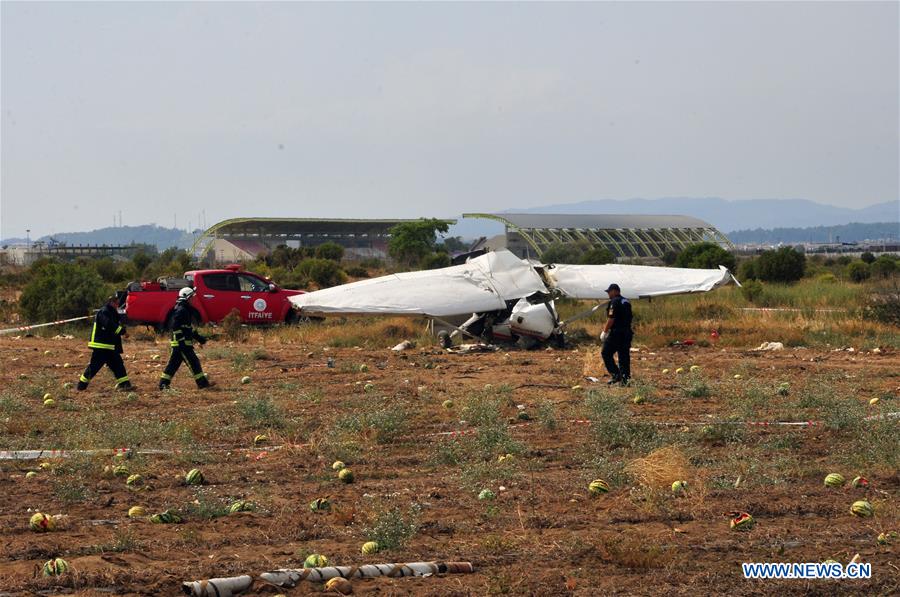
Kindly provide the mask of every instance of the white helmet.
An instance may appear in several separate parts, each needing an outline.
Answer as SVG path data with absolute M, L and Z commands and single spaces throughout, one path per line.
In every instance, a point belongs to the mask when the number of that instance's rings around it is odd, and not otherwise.
M 180 289 L 179 294 L 179 300 L 187 301 L 195 294 L 195 290 L 190 287 L 185 287 Z

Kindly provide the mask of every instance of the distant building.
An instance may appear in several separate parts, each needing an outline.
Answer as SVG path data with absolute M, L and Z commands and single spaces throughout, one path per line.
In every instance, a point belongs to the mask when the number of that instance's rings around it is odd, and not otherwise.
M 667 251 L 679 251 L 689 245 L 701 242 L 713 242 L 729 250 L 733 248 L 727 237 L 710 224 L 696 218 L 677 215 L 617 215 L 595 214 L 474 214 L 462 214 L 466 218 L 485 218 L 501 222 L 506 227 L 503 235 L 480 241 L 473 249 L 488 248 L 493 249 L 506 248 L 523 258 L 538 258 L 550 246 L 559 243 L 565 244 L 578 243 L 607 248 L 619 259 L 661 259 Z
M 208 251 L 214 256 L 214 262 L 219 264 L 252 261 L 269 253 L 270 249 L 262 243 L 254 240 L 216 238 L 213 242 Z
M 387 244 L 390 237 L 390 229 L 400 223 L 417 220 L 391 219 L 320 219 L 298 218 L 238 218 L 219 222 L 202 233 L 193 244 L 191 251 L 194 256 L 212 263 L 225 263 L 253 260 L 282 244 L 293 247 L 315 247 L 328 242 L 334 242 L 344 247 L 346 256 L 353 258 L 387 258 Z M 454 224 L 456 220 L 444 220 L 448 224 Z
M 28 245 L 18 245 L 6 246 L 0 249 L 0 263 L 22 266 L 29 266 L 42 258 L 51 257 L 63 259 L 73 259 L 79 257 L 104 257 L 125 258 L 135 252 L 136 246 L 83 245 L 50 244 L 39 241 Z

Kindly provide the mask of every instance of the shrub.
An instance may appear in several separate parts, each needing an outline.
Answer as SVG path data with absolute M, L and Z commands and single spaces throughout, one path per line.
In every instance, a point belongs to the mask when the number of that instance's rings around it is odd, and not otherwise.
M 281 268 L 276 268 L 271 271 L 270 278 L 283 288 L 287 289 L 298 290 L 306 289 L 309 285 L 311 281 L 308 275 L 296 269 L 292 270 L 288 270 Z
M 97 259 L 90 263 L 104 281 L 109 282 L 119 283 L 134 279 L 138 277 L 138 273 L 132 263 L 128 261 L 122 262 L 118 262 L 106 256 L 105 258 Z
M 311 279 L 321 288 L 325 288 L 337 285 L 343 283 L 346 279 L 346 275 L 336 262 L 328 259 L 308 258 L 302 261 L 297 268 L 297 272 Z
M 102 306 L 105 298 L 112 292 L 112 288 L 106 284 L 93 268 L 82 265 L 54 262 L 42 262 L 34 273 L 32 279 L 25 287 L 19 302 L 20 313 L 29 321 L 49 321 L 85 315 Z
M 143 276 L 149 279 L 155 279 L 161 276 L 181 276 L 186 271 L 191 269 L 192 263 L 192 256 L 183 249 L 178 249 L 173 247 L 164 251 L 152 262 L 144 269 Z
M 662 259 L 664 265 L 669 266 L 673 266 L 676 262 L 680 252 L 670 249 L 664 252 Z
M 379 270 L 384 268 L 384 264 L 383 261 L 377 258 L 369 258 L 361 260 L 359 265 L 367 270 Z
M 847 268 L 848 277 L 854 282 L 860 283 L 871 277 L 871 270 L 869 265 L 861 260 L 850 264 Z
M 265 258 L 265 262 L 272 267 L 277 267 L 289 269 L 294 269 L 307 255 L 303 248 L 292 248 L 286 245 L 279 245 Z M 255 271 L 259 268 L 256 268 L 252 271 Z
M 695 374 L 691 374 L 688 378 L 687 382 L 681 386 L 681 390 L 685 397 L 700 398 L 711 396 L 711 390 L 707 382 L 701 375 Z
M 594 265 L 602 265 L 616 262 L 616 257 L 608 248 L 595 246 L 582 254 L 578 262 L 579 264 Z
M 900 284 L 895 284 L 893 287 L 881 288 L 876 289 L 869 295 L 868 302 L 864 309 L 865 317 L 868 319 L 895 326 L 900 326 Z
M 545 263 L 578 263 L 582 255 L 586 248 L 580 248 L 574 243 L 551 243 L 541 254 L 540 260 Z
M 369 274 L 368 270 L 363 267 L 358 265 L 352 266 L 346 268 L 346 272 L 348 276 L 358 278 L 368 278 Z
M 248 424 L 255 428 L 265 427 L 280 428 L 284 425 L 285 416 L 282 410 L 273 402 L 267 398 L 247 397 L 237 402 L 236 409 Z
M 805 272 L 805 255 L 792 247 L 781 247 L 783 248 L 763 252 L 757 260 L 756 271 L 758 279 L 771 282 L 783 282 L 787 283 L 796 281 L 802 278 Z
M 722 265 L 730 270 L 734 270 L 736 261 L 734 256 L 716 243 L 708 242 L 704 242 L 691 245 L 685 248 L 679 255 L 675 263 L 677 267 L 685 268 L 708 269 L 714 269 Z
M 436 233 L 447 233 L 448 225 L 443 221 L 436 219 L 421 219 L 414 222 L 405 222 L 392 227 L 389 232 L 391 236 L 388 242 L 388 249 L 391 256 L 395 259 L 407 265 L 413 265 L 419 263 L 427 255 L 434 252 L 436 247 Z
M 832 273 L 829 272 L 818 275 L 816 279 L 819 283 L 829 284 L 833 284 L 837 282 L 837 277 Z
M 153 257 L 143 250 L 138 250 L 132 257 L 132 263 L 136 272 L 136 278 L 140 278 L 148 265 L 153 261 Z
M 419 523 L 422 507 L 417 504 L 413 504 L 405 511 L 396 505 L 385 508 L 381 507 L 372 515 L 370 524 L 362 530 L 367 540 L 377 542 L 380 550 L 388 550 L 403 547 L 419 529 Z
M 223 335 L 230 341 L 242 341 L 246 339 L 247 333 L 243 326 L 239 310 L 235 307 L 224 317 L 220 325 L 223 331 Z
M 426 270 L 443 268 L 449 266 L 451 262 L 450 256 L 444 252 L 436 252 L 428 255 L 423 258 L 420 263 L 420 267 Z
M 743 282 L 741 289 L 742 294 L 746 300 L 752 303 L 754 302 L 762 296 L 764 289 L 763 284 L 754 279 L 750 279 Z
M 590 430 L 596 447 L 602 450 L 621 448 L 636 450 L 649 450 L 656 446 L 660 439 L 655 427 L 650 423 L 634 422 L 625 408 L 616 396 L 599 390 L 590 391 L 584 403 L 592 423 Z
M 756 265 L 756 260 L 750 259 L 740 263 L 737 269 L 737 277 L 742 283 L 746 280 L 757 279 L 758 275 Z
M 896 272 L 897 268 L 897 264 L 894 259 L 887 255 L 882 255 L 872 262 L 870 266 L 871 273 L 873 277 L 882 278 L 888 278 Z
M 864 263 L 871 264 L 876 260 L 874 254 L 870 252 L 863 252 L 860 258 Z
M 315 257 L 318 259 L 325 259 L 340 262 L 344 255 L 344 249 L 341 245 L 330 241 L 318 246 L 315 251 Z

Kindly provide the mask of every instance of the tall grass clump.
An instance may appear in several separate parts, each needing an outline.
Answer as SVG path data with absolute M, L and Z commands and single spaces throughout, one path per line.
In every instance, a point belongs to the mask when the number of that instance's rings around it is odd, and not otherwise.
M 612 450 L 618 449 L 648 451 L 659 445 L 661 438 L 657 430 L 653 425 L 632 420 L 630 415 L 619 397 L 602 390 L 591 390 L 585 400 L 585 407 L 588 417 L 592 421 L 590 431 L 594 444 L 597 448 Z
M 395 505 L 380 507 L 370 516 L 369 523 L 362 529 L 366 540 L 378 543 L 379 551 L 395 549 L 405 546 L 408 542 L 418 531 L 422 508 L 419 504 L 414 503 L 405 509 Z

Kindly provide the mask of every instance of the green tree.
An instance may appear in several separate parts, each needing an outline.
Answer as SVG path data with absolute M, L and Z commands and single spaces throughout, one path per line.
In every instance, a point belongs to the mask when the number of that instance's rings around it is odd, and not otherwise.
M 616 262 L 616 257 L 608 248 L 601 246 L 595 246 L 583 253 L 578 261 L 578 263 L 586 265 L 602 265 Z
M 733 271 L 735 267 L 735 258 L 732 254 L 715 243 L 709 242 L 703 242 L 687 246 L 680 254 L 675 263 L 675 267 L 701 269 L 715 269 L 721 265 Z
M 586 248 L 583 248 L 574 243 L 552 243 L 547 248 L 542 251 L 540 258 L 542 262 L 547 264 L 564 263 L 573 264 L 578 263 Z
M 306 257 L 305 252 L 302 248 L 292 248 L 286 245 L 279 245 L 266 256 L 265 260 L 269 266 L 289 269 L 293 269 Z
M 783 247 L 776 250 L 764 251 L 757 260 L 756 271 L 758 279 L 769 282 L 782 282 L 787 283 L 796 281 L 802 278 L 805 272 L 806 262 L 805 255 L 792 247 Z
M 155 279 L 161 276 L 170 276 L 177 277 L 183 275 L 184 272 L 192 269 L 192 257 L 186 250 L 172 247 L 162 252 L 150 265 L 145 268 L 144 275 L 151 279 Z
M 873 253 L 867 251 L 862 253 L 860 259 L 864 262 L 871 265 L 875 260 L 876 259 Z
M 328 259 L 308 258 L 302 261 L 296 269 L 297 273 L 315 282 L 319 288 L 326 288 L 342 284 L 346 279 L 346 275 L 337 262 Z
M 756 265 L 756 260 L 752 259 L 748 259 L 739 263 L 737 270 L 737 277 L 742 282 L 746 280 L 757 279 L 758 277 Z
M 144 250 L 139 250 L 133 255 L 132 260 L 136 273 L 136 277 L 140 278 L 149 264 L 153 262 L 153 257 Z
M 408 266 L 417 265 L 425 257 L 435 251 L 437 233 L 447 233 L 449 225 L 438 219 L 423 219 L 417 221 L 400 223 L 391 228 L 389 232 L 391 236 L 388 242 L 389 254 L 398 261 Z
M 860 283 L 871 277 L 871 269 L 868 263 L 861 261 L 857 261 L 847 265 L 847 272 L 848 276 L 853 282 Z
M 19 303 L 19 309 L 24 318 L 31 322 L 44 322 L 86 315 L 103 304 L 105 298 L 111 294 L 112 290 L 92 267 L 75 263 L 45 262 L 32 269 L 31 281 L 24 287 Z
M 451 263 L 451 259 L 448 253 L 442 251 L 438 251 L 424 257 L 420 263 L 421 268 L 426 270 L 443 268 L 449 266 Z
M 334 242 L 329 241 L 317 246 L 315 252 L 315 257 L 319 259 L 326 259 L 338 262 L 340 262 L 344 255 L 344 247 Z
M 663 264 L 667 266 L 673 266 L 676 262 L 679 256 L 679 252 L 672 249 L 667 249 L 664 253 L 662 257 Z
M 469 246 L 468 244 L 464 242 L 460 236 L 453 237 L 448 237 L 443 240 L 442 245 L 448 253 L 460 252 L 464 252 L 468 250 Z
M 874 277 L 883 278 L 888 278 L 896 272 L 898 268 L 896 261 L 888 255 L 881 255 L 870 265 L 871 273 Z
M 277 267 L 271 269 L 271 279 L 281 287 L 287 289 L 301 290 L 307 288 L 310 282 L 310 278 L 299 270 L 299 268 L 293 270 Z
M 104 257 L 85 264 L 93 267 L 105 282 L 120 283 L 135 279 L 138 275 L 132 261 L 118 261 L 109 257 Z

